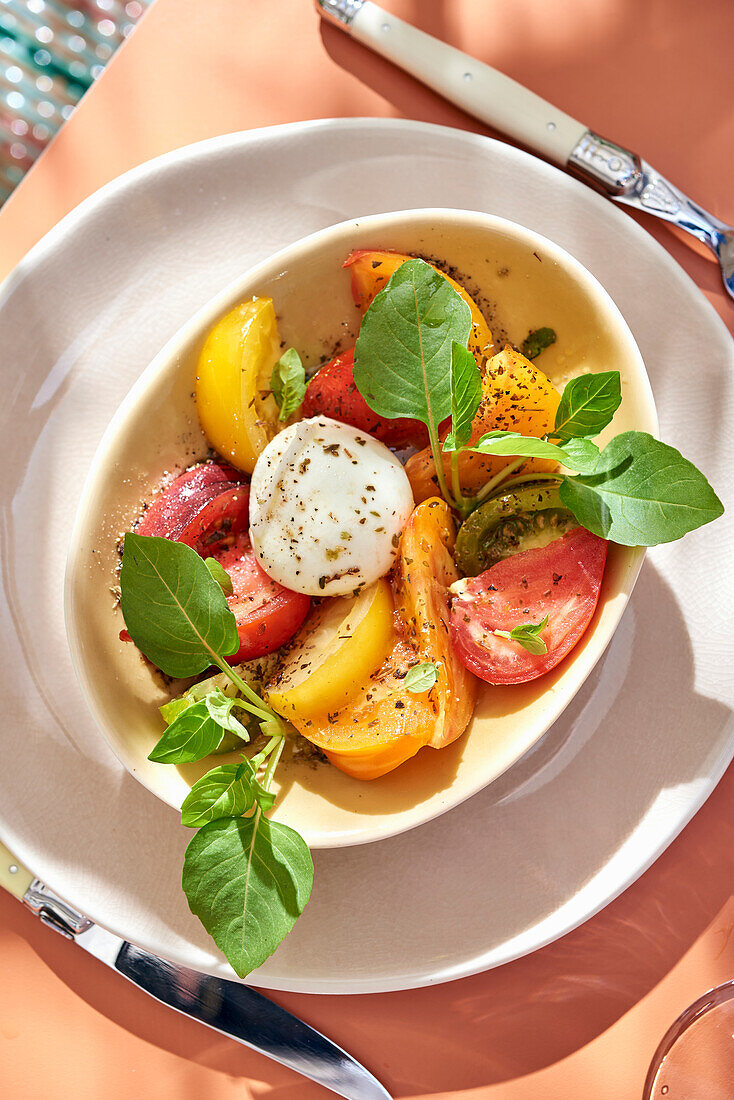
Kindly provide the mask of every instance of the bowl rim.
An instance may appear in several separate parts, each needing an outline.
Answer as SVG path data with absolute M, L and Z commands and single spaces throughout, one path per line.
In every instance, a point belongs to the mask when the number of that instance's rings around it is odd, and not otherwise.
M 86 527 L 100 471 L 108 465 L 120 430 L 154 384 L 159 371 L 179 357 L 182 349 L 216 321 L 235 299 L 251 292 L 248 288 L 272 274 L 279 267 L 296 265 L 313 249 L 368 226 L 403 229 L 427 219 L 468 225 L 503 231 L 530 247 L 540 247 L 580 281 L 604 308 L 604 312 L 628 341 L 636 372 L 636 396 L 655 435 L 659 434 L 659 419 L 649 379 L 638 345 L 618 306 L 598 279 L 572 254 L 542 234 L 511 220 L 487 212 L 446 207 L 415 207 L 346 219 L 297 239 L 249 267 L 208 300 L 167 341 L 143 369 L 111 418 L 95 451 L 78 502 L 67 555 L 63 586 L 64 621 L 71 660 L 85 703 L 104 741 L 128 773 L 161 801 L 179 812 L 180 804 L 165 796 L 149 778 L 140 773 L 108 734 L 108 725 L 96 703 L 96 694 L 83 657 L 84 646 L 74 611 L 76 578 L 81 574 L 80 534 Z M 535 736 L 501 770 L 470 785 L 459 795 L 421 812 L 421 802 L 414 806 L 409 820 L 401 813 L 395 824 L 361 829 L 358 835 L 347 832 L 309 835 L 307 827 L 301 832 L 312 850 L 362 845 L 393 837 L 430 821 L 474 796 L 501 776 L 533 749 L 572 701 L 608 647 L 630 599 L 646 553 L 646 547 L 627 548 L 631 553 L 619 595 L 619 606 L 601 643 L 584 649 L 578 677 L 544 713 Z M 376 816 L 375 820 L 389 822 L 396 819 Z M 598 633 L 598 623 L 592 627 L 592 638 Z

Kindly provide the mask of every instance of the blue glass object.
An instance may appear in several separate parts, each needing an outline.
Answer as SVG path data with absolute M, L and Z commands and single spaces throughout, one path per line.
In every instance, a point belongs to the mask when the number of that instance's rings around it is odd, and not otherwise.
M 153 0 L 0 0 L 0 206 L 70 114 L 81 97 L 103 70 L 106 63 Z

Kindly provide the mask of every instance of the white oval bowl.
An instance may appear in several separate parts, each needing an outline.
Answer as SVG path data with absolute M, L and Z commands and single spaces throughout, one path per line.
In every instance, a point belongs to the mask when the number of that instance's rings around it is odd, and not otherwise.
M 207 304 L 172 338 L 144 371 L 113 418 L 99 446 L 78 509 L 67 563 L 65 602 L 67 632 L 74 665 L 94 719 L 120 761 L 150 791 L 178 810 L 192 783 L 224 755 L 179 768 L 150 762 L 146 757 L 164 729 L 156 707 L 167 699 L 133 646 L 119 641 L 123 621 L 109 590 L 116 582 L 118 536 L 130 528 L 166 471 L 180 470 L 206 455 L 207 445 L 197 419 L 193 393 L 198 353 L 211 326 L 236 303 L 255 294 L 273 296 L 282 339 L 314 362 L 331 354 L 335 343 L 356 337 L 359 319 L 341 263 L 353 248 L 385 248 L 435 258 L 450 266 L 487 309 L 494 336 L 519 344 L 531 329 L 550 324 L 558 334 L 557 343 L 542 354 L 541 367 L 559 387 L 578 373 L 620 369 L 623 399 L 613 425 L 600 439 L 632 428 L 658 434 L 657 416 L 643 360 L 622 315 L 601 285 L 579 262 L 548 239 L 504 219 L 477 212 L 433 208 L 380 214 L 338 224 L 305 238 L 248 271 Z M 484 688 L 468 731 L 454 744 L 439 751 L 428 748 L 387 776 L 369 783 L 352 779 L 331 766 L 284 762 L 277 771 L 275 817 L 298 830 L 314 849 L 366 843 L 392 836 L 434 818 L 484 788 L 526 753 L 560 716 L 609 644 L 634 586 L 646 551 L 611 545 L 597 615 L 583 639 L 555 671 L 528 685 Z

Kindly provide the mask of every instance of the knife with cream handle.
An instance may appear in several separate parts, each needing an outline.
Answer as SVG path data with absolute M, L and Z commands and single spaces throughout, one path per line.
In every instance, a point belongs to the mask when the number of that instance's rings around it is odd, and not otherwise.
M 18 861 L 0 841 L 0 885 L 17 898 L 44 923 L 91 954 L 160 1002 L 226 1036 L 282 1064 L 348 1100 L 391 1100 L 390 1096 L 373 1075 L 341 1048 L 298 1018 L 243 983 L 212 976 L 177 965 L 132 945 L 97 925 L 60 898 Z

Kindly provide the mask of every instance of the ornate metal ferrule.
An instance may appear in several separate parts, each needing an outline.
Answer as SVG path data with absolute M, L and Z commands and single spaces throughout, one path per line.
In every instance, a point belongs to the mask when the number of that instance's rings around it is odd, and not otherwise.
M 362 7 L 366 0 L 315 0 L 316 8 L 324 18 L 337 25 L 343 30 L 349 30 L 356 15 Z
M 696 237 L 710 248 L 718 259 L 725 287 L 729 295 L 734 299 L 734 229 L 693 201 L 643 159 L 631 152 L 587 130 L 574 148 L 568 160 L 568 166 L 584 180 L 600 186 L 610 198 L 619 203 L 656 216 L 674 224 Z
M 74 940 L 76 936 L 92 927 L 93 922 L 62 900 L 40 880 L 34 879 L 23 898 L 23 903 L 47 925 L 65 937 Z
M 576 173 L 600 186 L 610 195 L 622 195 L 634 191 L 641 175 L 641 162 L 638 155 L 590 131 L 586 131 L 569 156 L 568 164 Z

